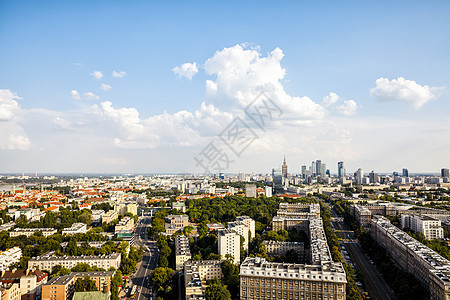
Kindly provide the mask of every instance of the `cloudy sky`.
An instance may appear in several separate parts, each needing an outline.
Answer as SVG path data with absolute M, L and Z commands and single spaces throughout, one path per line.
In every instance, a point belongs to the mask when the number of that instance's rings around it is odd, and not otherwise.
M 360 167 L 365 171 L 390 172 L 407 168 L 412 172 L 437 172 L 450 164 L 450 3 L 446 1 L 363 1 L 321 1 L 319 5 L 309 1 L 285 2 L 195 1 L 0 1 L 0 172 L 67 172 L 170 173 L 215 171 L 221 169 L 226 172 L 267 172 L 280 165 L 285 154 L 290 172 L 299 173 L 301 166 L 319 158 L 335 173 L 338 161 L 344 160 L 349 173 Z M 253 119 L 248 109 L 256 109 L 261 114 Z

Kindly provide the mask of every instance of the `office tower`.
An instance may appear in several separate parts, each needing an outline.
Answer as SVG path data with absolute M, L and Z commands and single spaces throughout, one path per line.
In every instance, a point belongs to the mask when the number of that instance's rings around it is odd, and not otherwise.
M 361 184 L 362 183 L 362 179 L 364 176 L 363 170 L 360 168 L 355 172 L 354 177 L 355 175 L 355 180 L 357 184 Z
M 442 168 L 441 171 L 441 177 L 449 177 L 449 169 L 447 168 Z
M 311 176 L 313 177 L 317 176 L 316 162 L 313 161 L 311 164 Z
M 315 164 L 316 166 L 316 176 L 321 176 L 321 171 L 322 169 L 321 164 L 321 160 L 316 160 Z
M 320 176 L 322 177 L 325 177 L 326 173 L 326 164 L 321 164 L 320 172 Z
M 369 177 L 370 183 L 379 183 L 380 181 L 379 175 L 373 171 L 370 174 L 369 172 Z
M 282 173 L 280 169 L 274 169 L 272 170 L 273 186 L 273 191 L 274 193 L 278 193 L 283 191 L 283 180 Z
M 288 169 L 285 158 L 284 156 L 284 160 L 282 166 L 282 177 L 285 179 L 287 179 L 288 175 Z
M 404 168 L 402 170 L 402 176 L 406 177 L 410 176 L 409 175 L 408 169 Z
M 341 162 L 338 162 L 338 177 L 341 178 L 345 178 L 346 174 L 345 166 L 343 161 L 339 161 Z
M 307 177 L 306 176 L 306 170 L 307 172 L 306 167 L 305 165 L 303 166 L 301 166 L 301 173 L 303 178 Z

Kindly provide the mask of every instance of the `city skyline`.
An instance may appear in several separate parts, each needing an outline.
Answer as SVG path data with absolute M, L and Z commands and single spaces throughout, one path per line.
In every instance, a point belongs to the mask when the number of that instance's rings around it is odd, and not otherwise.
M 318 159 L 326 163 L 332 174 L 338 174 L 337 162 L 344 161 L 346 174 L 351 174 L 360 168 L 366 172 L 391 173 L 405 168 L 411 173 L 439 173 L 441 169 L 450 167 L 448 117 L 450 110 L 449 84 L 450 80 L 450 36 L 442 29 L 450 27 L 450 3 L 440 1 L 429 4 L 412 1 L 407 4 L 384 1 L 366 4 L 354 1 L 338 5 L 330 1 L 319 4 L 282 2 L 257 5 L 255 1 L 244 4 L 199 2 L 194 4 L 178 2 L 176 7 L 167 3 L 149 3 L 137 0 L 134 4 L 107 1 L 56 3 L 49 1 L 5 2 L 0 3 L 0 41 L 4 46 L 0 53 L 0 173 L 183 173 L 203 173 L 194 159 L 238 117 L 252 130 L 256 138 L 237 155 L 224 146 L 232 161 L 223 173 L 270 173 L 272 168 L 281 166 L 284 153 L 291 173 L 301 173 L 301 166 Z M 253 124 L 245 110 L 262 91 L 280 111 L 261 127 Z

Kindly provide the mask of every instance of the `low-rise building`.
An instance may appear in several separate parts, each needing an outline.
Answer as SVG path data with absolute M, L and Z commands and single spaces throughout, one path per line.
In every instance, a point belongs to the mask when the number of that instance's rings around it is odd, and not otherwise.
M 65 235 L 83 234 L 87 232 L 87 225 L 83 223 L 75 223 L 69 228 L 65 228 L 62 230 L 62 234 Z
M 22 235 L 24 235 L 28 237 L 38 232 L 42 232 L 43 236 L 46 237 L 50 236 L 57 233 L 57 230 L 52 228 L 15 228 L 15 229 L 9 232 L 11 238 L 12 237 L 16 237 Z
M 180 270 L 183 269 L 184 263 L 187 261 L 191 259 L 190 247 L 189 244 L 189 238 L 184 235 L 179 235 L 175 237 L 175 254 L 176 270 Z
M 211 280 L 216 278 L 221 279 L 223 275 L 221 268 L 221 260 L 203 260 L 201 261 L 191 261 L 185 262 L 184 266 L 185 290 L 186 299 L 192 300 L 195 299 L 205 299 L 205 285 L 207 280 Z
M 20 259 L 22 256 L 22 252 L 21 248 L 17 247 L 13 247 L 13 248 L 8 249 L 0 253 L 0 271 L 5 271 L 11 265 L 20 261 Z
M 216 231 L 222 230 L 227 228 L 222 224 L 220 223 L 208 223 L 207 225 L 208 231 L 209 231 L 218 230 Z
M 20 300 L 21 298 L 21 294 L 19 286 L 19 284 L 15 283 L 11 283 L 9 284 L 2 284 L 0 287 L 0 299 L 3 300 Z
M 42 286 L 42 300 L 71 300 L 74 292 L 75 277 L 71 275 L 67 275 L 65 276 L 55 277 L 49 280 L 47 283 Z
M 118 219 L 118 213 L 116 211 L 112 210 L 111 210 L 107 212 L 102 216 L 102 224 L 107 224 L 113 221 L 114 220 Z
M 183 230 L 183 228 L 189 225 L 189 219 L 187 215 L 168 215 L 165 219 L 165 230 L 167 234 L 172 234 L 177 232 Z
M 37 268 L 41 270 L 51 271 L 54 266 L 59 265 L 63 267 L 71 269 L 80 263 L 86 263 L 91 266 L 95 266 L 107 270 L 112 267 L 119 270 L 121 259 L 121 253 L 113 253 L 109 255 L 89 256 L 58 256 L 54 255 L 54 252 L 47 252 L 40 256 L 33 258 L 28 261 L 28 268 Z
M 105 216 L 105 212 L 102 210 L 91 210 L 92 214 L 92 223 L 95 224 L 102 224 L 102 220 L 104 214 Z
M 15 223 L 14 221 L 10 221 L 10 222 L 2 224 L 1 226 L 0 224 L 0 231 L 9 230 L 15 227 Z
M 133 218 L 126 216 L 128 217 L 123 217 L 115 227 L 115 232 L 122 231 L 132 231 L 134 228 L 134 220 Z
M 89 278 L 95 282 L 96 286 L 99 291 L 110 290 L 111 288 L 111 280 L 115 273 L 115 271 L 93 271 L 91 272 L 73 272 L 68 275 L 74 276 L 74 278 L 75 282 L 78 278 L 90 277 Z
M 181 201 L 176 201 L 178 202 L 173 202 L 172 205 L 172 209 L 176 209 L 184 213 L 186 212 L 186 209 L 185 202 Z
M 5 271 L 1 272 L 0 279 L 1 284 L 18 284 L 20 290 L 19 294 L 22 295 L 22 300 L 29 300 L 40 299 L 41 293 L 41 289 L 42 285 L 46 283 L 48 279 L 48 274 L 44 272 L 38 270 L 30 269 L 25 270 L 21 270 Z

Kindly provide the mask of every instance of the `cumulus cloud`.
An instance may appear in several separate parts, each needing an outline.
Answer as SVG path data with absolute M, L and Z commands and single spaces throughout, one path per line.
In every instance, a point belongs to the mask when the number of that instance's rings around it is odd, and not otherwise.
M 81 97 L 78 91 L 76 90 L 71 90 L 70 95 L 71 93 L 71 97 L 75 100 L 81 100 Z
M 334 104 L 340 100 L 340 98 L 336 93 L 332 92 L 330 92 L 329 95 L 325 96 L 323 99 L 322 104 L 325 106 L 329 106 Z
M 108 91 L 112 89 L 112 86 L 107 84 L 102 83 L 100 87 L 100 89 L 104 91 Z
M 126 72 L 124 71 L 116 72 L 118 71 L 113 71 L 112 74 L 113 77 L 117 78 L 121 78 L 125 76 L 126 74 Z
M 193 63 L 185 63 L 172 69 L 173 72 L 180 77 L 184 77 L 190 80 L 192 80 L 193 76 L 198 73 L 198 69 L 196 64 L 195 62 Z
M 104 77 L 102 76 L 104 76 L 102 71 L 95 71 L 90 74 L 94 77 L 94 78 L 98 80 L 102 78 Z
M 376 87 L 370 89 L 370 95 L 379 101 L 397 101 L 409 103 L 415 109 L 420 109 L 425 104 L 437 96 L 435 93 L 439 88 L 426 85 L 422 86 L 414 81 L 405 79 L 402 77 L 390 80 L 387 78 L 380 78 L 376 80 Z
M 0 121 L 8 121 L 13 119 L 15 115 L 15 114 L 19 109 L 19 105 L 17 101 L 15 100 L 20 100 L 21 98 L 11 91 L 7 89 L 1 89 L 0 92 Z
M 19 135 L 10 134 L 9 139 L 8 149 L 13 150 L 26 150 L 30 148 L 31 147 L 31 143 L 29 139 L 25 136 Z
M 71 93 L 71 97 L 75 100 L 98 100 L 99 98 L 97 95 L 91 92 L 86 92 L 81 95 L 80 94 L 77 90 L 71 90 L 70 95 Z
M 357 103 L 353 100 L 345 100 L 343 104 L 336 107 L 336 109 L 338 112 L 348 116 L 352 115 L 357 111 L 358 107 Z

